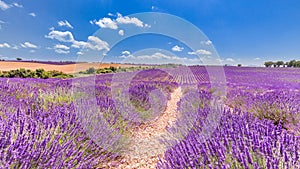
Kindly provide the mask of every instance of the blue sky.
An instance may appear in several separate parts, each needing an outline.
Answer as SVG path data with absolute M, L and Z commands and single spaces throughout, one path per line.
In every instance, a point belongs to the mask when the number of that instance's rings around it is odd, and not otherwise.
M 195 58 L 209 58 L 209 55 L 218 55 L 220 62 L 235 65 L 239 63 L 246 65 L 259 65 L 268 60 L 283 60 L 300 59 L 300 1 L 294 0 L 285 1 L 281 0 L 250 1 L 200 0 L 191 0 L 187 1 L 181 0 L 165 1 L 151 0 L 132 0 L 128 1 L 114 0 L 87 0 L 83 1 L 75 0 L 66 0 L 62 1 L 56 0 L 47 1 L 17 0 L 0 0 L 0 59 L 14 59 L 18 57 L 30 60 L 90 60 L 89 56 L 84 51 L 89 50 L 94 54 L 103 56 L 108 61 L 132 61 L 131 59 L 148 62 L 152 59 L 162 58 L 166 61 L 172 60 L 193 62 Z M 159 18 L 148 18 L 142 15 L 135 15 L 143 12 L 157 12 L 170 14 L 181 18 L 194 25 L 203 32 L 203 36 L 199 38 L 199 48 L 191 49 L 188 42 L 168 36 L 152 34 L 145 34 L 124 38 L 131 31 L 145 31 L 162 27 L 166 30 L 183 32 L 192 37 L 188 28 L 184 31 L 185 25 L 172 26 L 159 22 Z M 125 39 L 117 44 L 110 44 L 113 37 Z M 156 20 L 160 24 L 155 28 Z

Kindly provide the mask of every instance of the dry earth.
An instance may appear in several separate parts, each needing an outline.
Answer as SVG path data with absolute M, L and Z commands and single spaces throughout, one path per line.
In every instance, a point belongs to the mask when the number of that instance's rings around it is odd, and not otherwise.
M 13 70 L 23 68 L 27 69 L 34 70 L 41 68 L 42 68 L 47 71 L 54 70 L 63 71 L 61 72 L 68 73 L 76 73 L 80 71 L 84 71 L 91 67 L 98 68 L 107 68 L 111 66 L 118 67 L 134 67 L 138 65 L 123 64 L 119 64 L 101 63 L 82 63 L 70 64 L 62 65 L 48 64 L 40 63 L 30 62 L 4 61 L 0 61 L 0 70 L 3 71 Z

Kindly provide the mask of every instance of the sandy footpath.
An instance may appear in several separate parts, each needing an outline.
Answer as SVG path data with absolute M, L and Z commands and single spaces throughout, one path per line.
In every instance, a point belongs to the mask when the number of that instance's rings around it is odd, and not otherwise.
M 177 104 L 182 96 L 182 92 L 180 87 L 176 89 L 171 93 L 171 99 L 168 101 L 166 109 L 159 117 L 159 118 L 152 122 L 148 123 L 130 131 L 131 134 L 130 145 L 127 150 L 118 161 L 112 161 L 105 165 L 100 168 L 106 168 L 129 169 L 155 169 L 160 157 L 163 158 L 166 147 L 164 144 L 160 143 L 159 138 L 160 140 L 162 136 L 167 135 L 166 129 L 171 126 L 176 121 L 177 117 Z

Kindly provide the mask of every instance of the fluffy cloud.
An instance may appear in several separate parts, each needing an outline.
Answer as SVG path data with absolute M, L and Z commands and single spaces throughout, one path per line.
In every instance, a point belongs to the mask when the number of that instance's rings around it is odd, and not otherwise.
M 4 11 L 5 10 L 10 9 L 8 8 L 14 7 L 23 8 L 23 5 L 19 4 L 15 2 L 11 3 L 13 4 L 8 4 L 5 2 L 1 0 L 0 1 L 0 9 Z
M 55 39 L 62 42 L 73 42 L 74 40 L 74 38 L 71 32 L 67 31 L 63 32 L 54 30 L 53 28 L 45 37 L 51 39 Z
M 23 8 L 23 5 L 19 4 L 15 2 L 12 4 L 12 5 L 19 8 Z
M 81 41 L 74 41 L 72 45 L 71 46 L 71 47 L 76 48 L 82 48 L 87 45 L 87 42 Z
M 64 27 L 63 26 L 73 29 L 73 26 L 66 20 L 64 21 L 59 21 L 58 24 L 60 27 Z
M 201 41 L 201 44 L 210 45 L 212 44 L 212 41 L 208 40 L 206 41 Z
M 23 48 L 32 48 L 34 49 L 39 48 L 37 46 L 29 42 L 24 42 L 26 43 L 20 44 Z
M 257 57 L 258 58 L 254 58 L 254 60 L 261 60 L 261 58 Z
M 0 48 L 8 48 L 16 50 L 20 48 L 19 47 L 13 44 L 14 45 L 11 45 L 7 43 L 3 43 L 1 44 L 0 42 Z
M 173 56 L 168 55 L 158 52 L 155 53 L 151 55 L 141 55 L 137 56 L 131 55 L 125 55 L 119 56 L 119 58 L 126 59 L 126 62 L 139 63 L 158 64 L 176 63 L 177 64 L 185 64 L 189 65 L 196 64 L 200 63 L 202 61 L 198 58 L 192 58 Z
M 32 12 L 32 13 L 27 14 L 31 16 L 33 17 L 36 17 L 36 14 Z
M 117 17 L 118 16 L 116 20 L 116 22 L 118 22 L 120 24 L 133 24 L 139 27 L 144 27 L 144 25 L 142 21 L 135 17 L 129 18 L 131 17 L 125 16 L 123 16 L 119 13 L 117 13 Z
M 118 34 L 122 36 L 124 36 L 124 30 L 119 30 Z
M 234 62 L 236 61 L 232 58 L 226 58 L 226 61 L 230 62 Z
M 200 49 L 194 52 L 188 52 L 188 54 L 193 55 L 211 55 L 212 53 L 210 51 L 202 49 Z
M 54 50 L 56 53 L 61 54 L 66 54 L 70 53 L 69 49 L 71 48 L 65 45 L 60 44 L 56 44 L 53 48 L 49 47 L 47 47 L 47 49 L 52 50 Z
M 172 50 L 173 51 L 179 52 L 183 50 L 185 48 L 181 47 L 180 47 L 177 45 L 173 47 Z
M 71 43 L 71 47 L 73 48 L 80 49 L 90 49 L 99 51 L 104 50 L 108 51 L 110 50 L 109 45 L 106 41 L 104 41 L 99 38 L 95 36 L 89 36 L 87 42 L 83 41 L 79 41 L 75 40 L 73 35 L 71 32 L 67 31 L 63 32 L 54 30 L 54 28 L 50 28 L 51 31 L 44 37 L 51 39 L 55 39 L 61 42 L 64 42 Z M 54 52 L 66 54 L 69 53 L 69 47 L 64 45 L 57 45 L 53 48 L 56 51 Z M 51 49 L 52 49 L 52 48 L 48 48 Z
M 4 11 L 5 10 L 9 9 L 11 6 L 3 1 L 1 0 L 0 1 L 0 9 Z
M 80 51 L 75 54 L 79 55 L 83 55 L 84 53 Z
M 105 50 L 109 51 L 110 50 L 109 45 L 107 42 L 102 40 L 97 37 L 93 36 L 89 36 L 88 38 L 89 42 L 87 43 L 87 47 L 91 49 L 101 51 L 101 50 Z
M 145 25 L 142 21 L 135 17 L 122 16 L 120 13 L 117 13 L 117 18 L 114 20 L 113 20 L 110 18 L 105 17 L 96 21 L 97 20 L 90 21 L 91 24 L 95 24 L 102 28 L 107 28 L 116 30 L 117 28 L 118 30 L 118 24 L 132 24 L 138 27 L 151 27 L 150 25 L 146 24 Z M 109 14 L 109 16 L 114 16 L 113 14 Z
M 122 53 L 120 54 L 124 55 L 128 55 L 132 54 L 128 51 L 122 51 Z
M 71 51 L 68 51 L 61 49 L 55 49 L 55 52 L 59 54 L 67 54 Z
M 69 47 L 64 45 L 58 44 L 54 46 L 54 49 L 58 49 L 69 50 L 71 48 Z
M 109 18 L 105 18 L 107 17 L 100 19 L 97 21 L 94 20 L 93 23 L 97 25 L 102 28 L 108 28 L 116 30 L 118 27 L 116 23 L 117 22 L 115 22 Z
M 7 43 L 3 43 L 1 44 L 0 42 L 0 48 L 10 48 L 11 46 Z
M 89 49 L 101 51 L 102 50 L 106 50 L 106 51 L 110 50 L 109 45 L 107 42 L 102 40 L 97 37 L 93 36 L 89 36 L 88 38 L 88 42 L 80 41 L 73 41 L 71 47 L 81 49 Z

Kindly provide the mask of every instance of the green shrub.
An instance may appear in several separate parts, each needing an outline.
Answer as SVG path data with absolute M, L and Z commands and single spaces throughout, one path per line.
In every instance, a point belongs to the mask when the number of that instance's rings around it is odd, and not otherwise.
M 45 79 L 50 78 L 72 78 L 73 76 L 73 75 L 62 73 L 64 72 L 54 70 L 52 71 L 46 71 L 43 69 L 37 69 L 34 71 L 28 69 L 28 70 L 21 68 L 21 69 L 6 71 L 4 71 L 0 72 L 0 77 L 12 78 L 16 77 L 23 78 L 41 78 Z
M 97 70 L 93 67 L 91 67 L 87 70 L 87 74 L 94 74 L 96 71 Z

